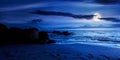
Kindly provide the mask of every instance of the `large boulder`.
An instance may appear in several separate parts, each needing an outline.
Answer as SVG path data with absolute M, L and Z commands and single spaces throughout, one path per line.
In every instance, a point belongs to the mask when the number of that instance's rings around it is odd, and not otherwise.
M 38 29 L 34 28 L 29 28 L 31 29 L 25 29 L 24 32 L 24 39 L 31 40 L 33 40 L 38 39 L 39 35 L 38 37 L 39 33 Z
M 8 29 L 5 25 L 1 24 L 0 25 L 0 43 L 5 43 L 7 39 L 7 33 Z
M 44 31 L 40 31 L 42 32 L 39 32 L 39 37 L 40 43 L 45 44 L 51 43 L 55 43 L 55 41 L 54 40 L 50 40 L 49 37 L 48 33 Z
M 22 41 L 23 39 L 23 30 L 19 28 L 17 28 L 13 27 L 9 29 L 8 37 L 10 42 L 13 43 L 18 43 Z

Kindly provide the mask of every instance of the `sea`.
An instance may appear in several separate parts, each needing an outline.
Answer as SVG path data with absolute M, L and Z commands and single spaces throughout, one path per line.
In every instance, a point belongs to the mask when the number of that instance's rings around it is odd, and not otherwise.
M 58 31 L 67 31 L 73 34 L 69 36 L 60 35 L 50 34 L 50 38 L 57 41 L 57 44 L 82 44 L 80 43 L 85 44 L 91 44 L 100 45 L 113 46 L 120 47 L 120 28 L 82 28 L 78 29 L 58 29 Z

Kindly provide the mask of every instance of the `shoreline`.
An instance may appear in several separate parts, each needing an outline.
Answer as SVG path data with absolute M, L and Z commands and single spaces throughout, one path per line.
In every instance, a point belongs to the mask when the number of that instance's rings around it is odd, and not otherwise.
M 32 59 L 37 60 L 39 59 L 44 60 L 59 60 L 57 59 L 66 60 L 81 60 L 79 59 L 84 60 L 84 59 L 87 60 L 91 59 L 96 60 L 100 60 L 117 59 L 119 60 L 120 52 L 119 54 L 120 49 L 119 48 L 115 48 L 102 46 L 97 45 L 81 44 L 30 44 L 28 45 L 12 45 L 0 47 L 0 56 L 4 56 L 1 58 L 5 59 L 6 58 L 13 59 L 17 60 L 18 58 L 22 58 L 26 60 L 34 60 Z M 14 57 L 8 57 L 8 55 L 12 56 Z

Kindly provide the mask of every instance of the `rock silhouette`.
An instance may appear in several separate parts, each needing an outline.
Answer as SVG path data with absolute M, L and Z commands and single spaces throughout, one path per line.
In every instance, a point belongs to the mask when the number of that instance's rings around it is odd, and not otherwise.
M 67 36 L 72 35 L 72 33 L 67 31 L 62 31 L 64 32 L 58 31 L 53 31 L 52 33 L 54 34 Z
M 31 43 L 37 44 L 35 43 L 39 44 L 43 44 L 54 43 L 56 42 L 54 40 L 50 40 L 49 37 L 48 33 L 44 31 L 40 31 L 39 33 L 39 30 L 35 28 L 23 29 L 18 28 L 14 27 L 8 29 L 5 25 L 1 24 L 0 25 L 0 44 L 33 44 Z
M 8 31 L 8 29 L 5 25 L 1 24 L 0 25 L 0 40 L 1 40 L 7 40 L 7 36 L 6 38 Z M 3 42 L 4 42 L 5 41 L 3 41 Z
M 55 41 L 49 39 L 49 36 L 47 32 L 43 31 L 39 32 L 39 37 L 40 43 L 55 43 Z

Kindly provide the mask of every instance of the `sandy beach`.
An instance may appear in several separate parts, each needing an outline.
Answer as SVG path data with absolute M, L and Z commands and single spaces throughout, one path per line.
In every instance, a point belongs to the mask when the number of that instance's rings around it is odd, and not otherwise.
M 119 54 L 120 49 L 119 48 L 105 47 L 98 45 L 99 46 L 84 44 L 48 44 L 42 45 L 36 44 L 38 45 L 32 44 L 34 45 L 17 45 L 1 46 L 0 49 L 0 58 L 1 58 L 0 60 L 119 60 L 120 58 L 120 52 Z

